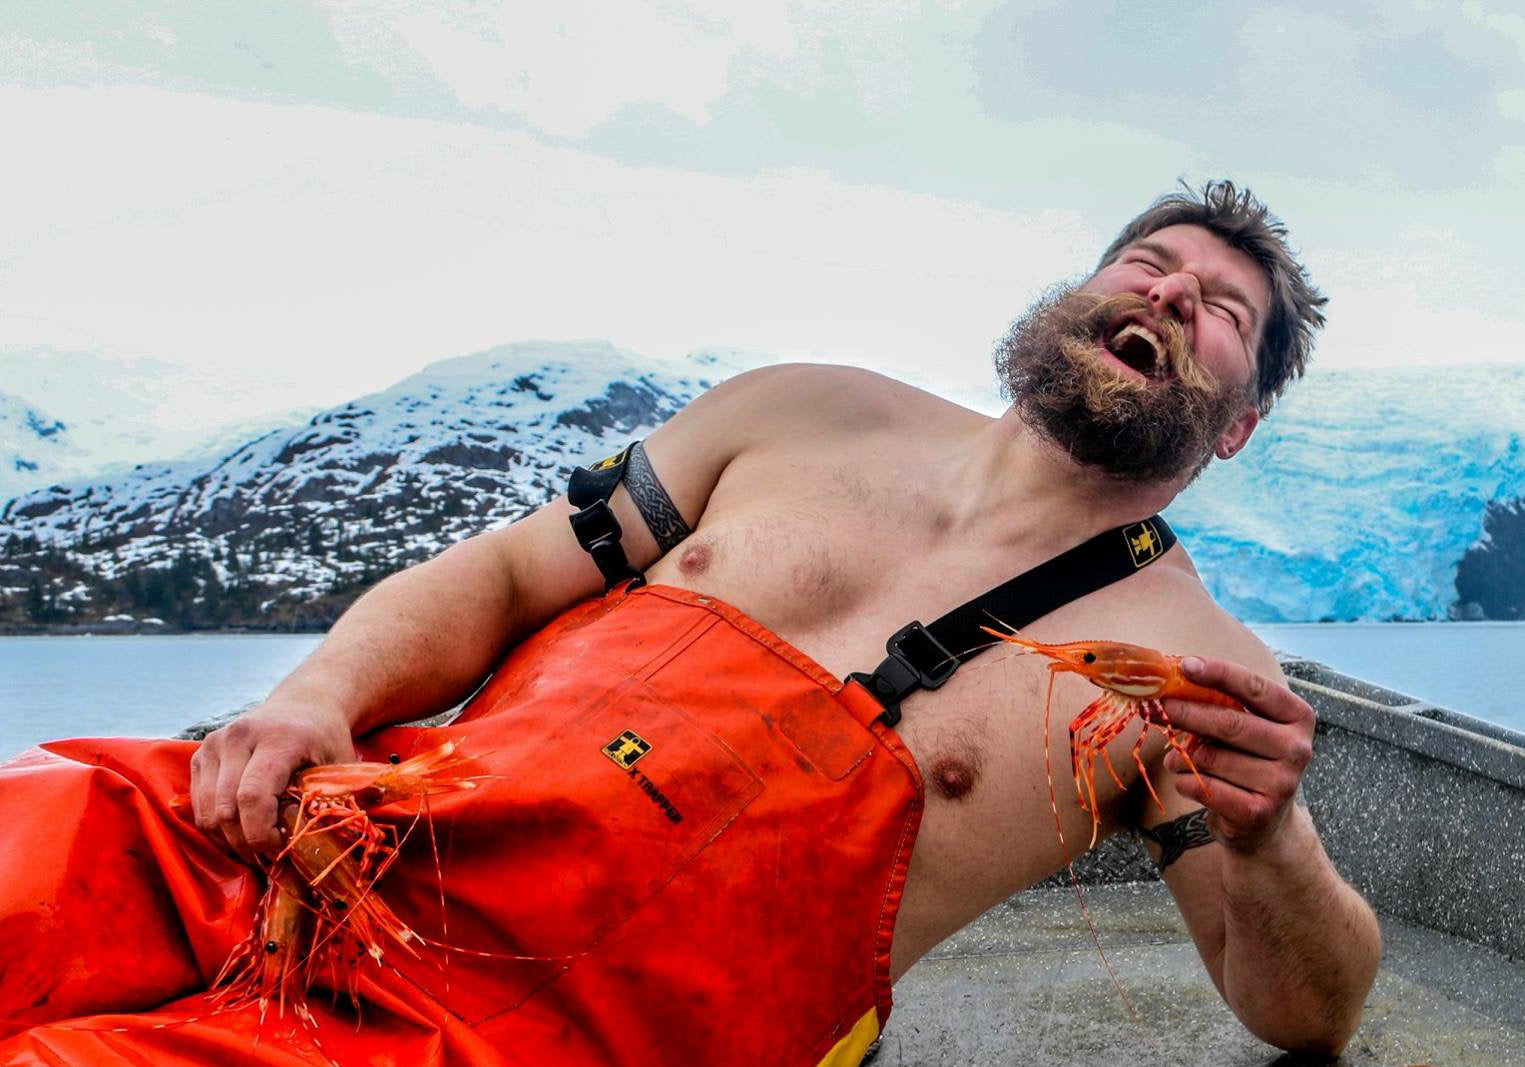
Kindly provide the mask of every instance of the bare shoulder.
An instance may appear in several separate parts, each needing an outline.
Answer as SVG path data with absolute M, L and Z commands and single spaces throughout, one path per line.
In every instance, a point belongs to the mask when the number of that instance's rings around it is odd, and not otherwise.
M 953 419 L 970 414 L 955 404 L 875 372 L 847 366 L 794 363 L 759 368 L 734 376 L 700 396 L 647 439 L 647 449 L 664 480 L 691 481 L 687 495 L 699 507 L 725 468 L 737 458 L 805 445 L 820 454 L 844 439 L 859 440 L 873 433 L 901 432 L 907 423 L 929 425 L 941 418 Z
M 853 429 L 904 418 L 908 407 L 914 411 L 962 411 L 956 405 L 898 380 L 873 371 L 846 365 L 790 363 L 755 369 L 727 380 L 694 403 L 722 404 L 740 410 L 736 413 L 755 417 L 759 428 L 779 433 L 806 421 Z

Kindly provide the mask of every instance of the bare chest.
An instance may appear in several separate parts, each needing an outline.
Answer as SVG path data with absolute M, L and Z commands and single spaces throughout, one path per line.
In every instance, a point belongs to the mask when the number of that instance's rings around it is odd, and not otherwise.
M 885 639 L 915 617 L 928 621 L 980 591 L 984 573 L 999 573 L 964 560 L 938 537 L 937 504 L 920 493 L 859 474 L 839 463 L 750 478 L 747 493 L 717 492 L 696 531 L 646 571 L 648 580 L 704 592 L 733 604 L 840 677 L 854 671 L 872 670 L 884 655 Z
M 649 580 L 705 592 L 739 608 L 839 677 L 878 666 L 888 637 L 911 620 L 930 621 L 1038 562 L 1003 544 L 950 534 L 943 505 L 933 496 L 905 489 L 907 478 L 879 478 L 855 462 L 811 467 L 794 464 L 788 479 L 753 478 L 746 494 L 717 493 L 696 532 L 647 571 Z M 943 688 L 909 697 L 897 731 L 915 758 L 926 787 L 927 802 L 896 942 L 897 966 L 907 966 L 938 941 L 1014 890 L 1062 866 L 1065 856 L 1054 824 L 1057 805 L 1072 837 L 1089 833 L 1089 818 L 1078 811 L 1069 782 L 1066 724 L 1084 698 L 1066 690 L 1055 702 L 1045 724 L 1047 673 L 1035 659 L 1001 646 L 968 661 Z M 1117 591 L 1100 593 L 1044 621 L 1051 639 L 1071 639 L 1124 601 Z M 1062 769 L 1051 793 L 1052 767 Z M 917 484 L 936 484 L 924 474 Z

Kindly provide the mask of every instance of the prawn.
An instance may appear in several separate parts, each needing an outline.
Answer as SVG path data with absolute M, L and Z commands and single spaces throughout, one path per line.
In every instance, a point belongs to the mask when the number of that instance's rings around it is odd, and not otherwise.
M 321 974 L 356 1000 L 359 960 L 366 955 L 380 963 L 389 945 L 417 955 L 416 943 L 426 940 L 393 913 L 375 887 L 398 856 L 402 841 L 394 827 L 373 822 L 368 810 L 388 803 L 474 788 L 484 775 L 469 774 L 471 763 L 450 740 L 434 749 L 398 762 L 358 762 L 310 767 L 297 775 L 281 797 L 278 814 L 284 845 L 269 864 L 266 889 L 258 905 L 251 933 L 236 947 L 211 984 L 217 1010 L 258 1003 L 261 1025 L 273 1000 L 281 1017 L 289 1004 L 302 1022 L 315 1025 L 306 1005 L 306 991 Z
M 1119 789 L 1125 788 L 1106 747 L 1125 731 L 1135 716 L 1145 723 L 1130 752 L 1148 792 L 1162 812 L 1166 810 L 1149 777 L 1141 755 L 1142 744 L 1152 729 L 1161 732 L 1168 747 L 1179 753 L 1208 796 L 1212 795 L 1190 756 L 1200 744 L 1199 737 L 1174 729 L 1162 702 L 1167 698 L 1208 703 L 1244 712 L 1243 706 L 1231 696 L 1189 681 L 1181 668 L 1181 658 L 1141 646 L 1111 641 L 1080 641 L 1049 645 L 1013 633 L 982 627 L 989 634 L 1049 658 L 1050 676 L 1044 711 L 1044 741 L 1047 761 L 1050 716 L 1054 681 L 1060 673 L 1077 673 L 1104 691 L 1069 723 L 1071 769 L 1081 808 L 1092 816 L 1091 848 L 1095 845 L 1099 831 L 1100 813 L 1094 777 L 1097 756 Z M 1050 798 L 1058 825 L 1059 815 L 1049 771 Z
M 1179 753 L 1208 796 L 1210 792 L 1189 754 L 1200 744 L 1200 738 L 1175 729 L 1162 705 L 1165 698 L 1199 701 L 1244 711 L 1243 705 L 1224 693 L 1188 681 L 1181 666 L 1181 658 L 1141 646 L 1111 641 L 1084 641 L 1050 644 L 1029 639 L 1008 626 L 1006 632 L 982 626 L 987 634 L 1049 658 L 1049 683 L 1045 700 L 1043 736 L 1045 767 L 1051 805 L 1061 847 L 1067 849 L 1053 781 L 1050 731 L 1053 685 L 1059 673 L 1076 673 L 1104 691 L 1069 723 L 1071 768 L 1081 808 L 1092 816 L 1091 848 L 1096 844 L 1101 816 L 1094 779 L 1097 755 L 1120 790 L 1126 788 L 1111 761 L 1106 746 L 1125 731 L 1135 716 L 1145 723 L 1130 752 L 1149 793 L 1162 812 L 1166 810 L 1150 779 L 1140 751 L 1151 728 L 1161 731 L 1169 748 Z M 1101 961 L 1136 1025 L 1147 1034 L 1147 1030 L 1108 960 L 1089 912 L 1071 859 L 1067 858 L 1070 880 Z

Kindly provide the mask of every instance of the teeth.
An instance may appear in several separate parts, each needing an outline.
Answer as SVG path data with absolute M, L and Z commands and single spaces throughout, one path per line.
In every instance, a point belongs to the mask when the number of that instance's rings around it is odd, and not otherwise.
M 1137 336 L 1142 338 L 1150 344 L 1154 350 L 1156 367 L 1162 365 L 1165 357 L 1165 351 L 1163 343 L 1152 331 L 1136 323 L 1130 323 L 1114 335 L 1111 346 L 1114 350 L 1130 336 Z

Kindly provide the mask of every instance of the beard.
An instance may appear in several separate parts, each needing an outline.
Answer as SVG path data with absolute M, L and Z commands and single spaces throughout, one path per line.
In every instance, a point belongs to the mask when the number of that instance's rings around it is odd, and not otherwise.
M 1097 349 L 1135 315 L 1155 323 L 1154 309 L 1145 298 L 1132 294 L 1108 296 L 1078 292 L 1074 285 L 1055 286 L 1011 326 L 994 354 L 1004 397 L 1013 402 L 1022 421 L 1080 464 L 1127 483 L 1162 483 L 1186 474 L 1194 479 L 1212 458 L 1215 439 L 1249 406 L 1247 389 L 1222 385 L 1200 367 L 1179 323 L 1169 317 L 1153 328 L 1166 348 L 1161 364 L 1145 381 L 1125 373 Z

